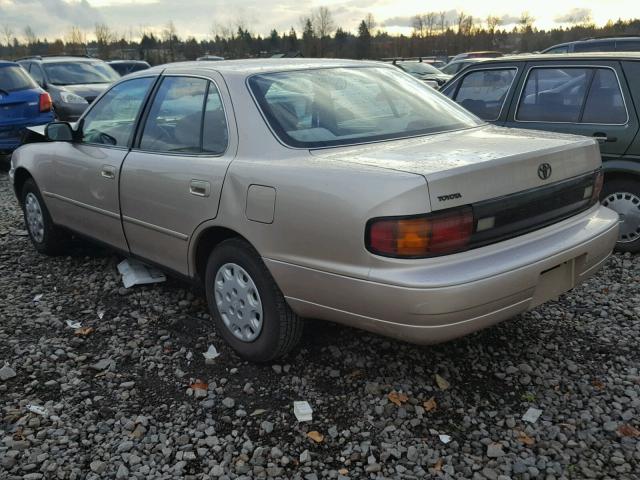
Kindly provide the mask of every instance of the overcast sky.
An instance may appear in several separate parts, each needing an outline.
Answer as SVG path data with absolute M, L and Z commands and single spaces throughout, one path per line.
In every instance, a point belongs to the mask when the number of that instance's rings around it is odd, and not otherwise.
M 599 26 L 611 19 L 640 17 L 640 0 L 584 0 L 580 1 L 532 0 L 507 1 L 503 0 L 452 0 L 446 1 L 400 0 L 138 0 L 0 0 L 0 30 L 8 24 L 18 36 L 22 36 L 25 27 L 29 25 L 39 37 L 62 37 L 72 24 L 91 32 L 96 22 L 106 23 L 122 35 L 130 31 L 136 38 L 142 30 L 160 30 L 172 19 L 182 37 L 191 35 L 202 38 L 212 34 L 214 26 L 235 27 L 240 23 L 254 33 L 267 34 L 273 27 L 279 31 L 288 30 L 293 27 L 300 32 L 301 18 L 320 6 L 327 6 L 331 10 L 336 24 L 354 32 L 360 20 L 368 13 L 372 13 L 378 24 L 388 31 L 410 33 L 412 16 L 418 13 L 445 10 L 453 17 L 458 9 L 484 20 L 489 14 L 502 17 L 506 23 L 514 22 L 522 11 L 528 11 L 536 20 L 536 27 L 547 28 L 564 24 L 571 18 L 590 17 Z

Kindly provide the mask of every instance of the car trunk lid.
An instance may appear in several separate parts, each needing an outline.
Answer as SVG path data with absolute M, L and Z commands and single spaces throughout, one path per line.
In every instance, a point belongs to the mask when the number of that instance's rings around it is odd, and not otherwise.
M 601 163 L 597 142 L 589 138 L 551 133 L 484 126 L 477 128 L 428 136 L 333 149 L 315 150 L 312 154 L 332 159 L 423 175 L 427 182 L 431 207 L 433 211 L 485 201 L 562 181 L 596 170 Z

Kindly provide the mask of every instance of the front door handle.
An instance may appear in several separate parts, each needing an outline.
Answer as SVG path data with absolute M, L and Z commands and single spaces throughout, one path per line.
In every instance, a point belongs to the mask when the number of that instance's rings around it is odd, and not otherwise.
M 606 133 L 602 132 L 598 132 L 593 134 L 593 137 L 600 143 L 612 143 L 617 141 L 617 137 L 608 137 Z
M 102 168 L 101 172 L 101 176 L 108 179 L 114 179 L 116 170 L 114 166 L 108 165 L 103 165 Z
M 211 187 L 209 182 L 201 180 L 191 180 L 190 185 L 190 193 L 193 195 L 203 197 L 208 197 L 210 194 Z

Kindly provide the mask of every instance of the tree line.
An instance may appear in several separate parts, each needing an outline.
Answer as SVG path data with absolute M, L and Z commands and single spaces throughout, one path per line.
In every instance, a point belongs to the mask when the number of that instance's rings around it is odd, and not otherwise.
M 354 33 L 337 25 L 329 8 L 321 7 L 301 18 L 298 29 L 292 26 L 288 31 L 279 32 L 274 29 L 266 36 L 254 33 L 241 22 L 233 27 L 215 25 L 207 38 L 182 37 L 171 21 L 159 30 L 144 29 L 135 33 L 131 30 L 123 34 L 100 22 L 91 32 L 72 26 L 63 37 L 51 40 L 39 37 L 29 25 L 18 31 L 9 25 L 0 25 L 0 58 L 13 59 L 30 55 L 83 54 L 105 59 L 139 59 L 154 64 L 193 59 L 206 54 L 215 55 L 231 59 L 240 58 L 267 57 L 278 54 L 292 56 L 370 59 L 398 57 L 434 56 L 449 57 L 461 52 L 479 50 L 495 50 L 510 53 L 538 51 L 555 44 L 590 37 L 622 35 L 640 35 L 640 19 L 610 21 L 605 26 L 597 27 L 588 16 L 568 20 L 568 26 L 547 30 L 537 28 L 533 17 L 524 11 L 517 19 L 506 19 L 490 15 L 483 20 L 461 12 L 431 12 L 415 15 L 411 21 L 412 34 L 391 34 L 370 14 L 361 20 Z M 509 20 L 509 28 L 503 24 Z

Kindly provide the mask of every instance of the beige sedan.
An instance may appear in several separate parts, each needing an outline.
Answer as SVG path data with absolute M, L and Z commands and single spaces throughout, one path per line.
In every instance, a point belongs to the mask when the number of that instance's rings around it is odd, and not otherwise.
M 304 317 L 337 322 L 420 344 L 442 342 L 497 323 L 564 293 L 598 270 L 609 256 L 617 238 L 618 217 L 597 202 L 602 180 L 597 142 L 593 139 L 488 126 L 445 97 L 392 66 L 370 61 L 264 60 L 178 63 L 126 76 L 95 101 L 77 124 L 53 123 L 46 128 L 47 142 L 27 144 L 13 155 L 11 173 L 32 242 L 38 251 L 51 255 L 63 251 L 69 233 L 82 235 L 204 286 L 214 322 L 219 333 L 245 358 L 264 362 L 286 354 L 300 339 Z

